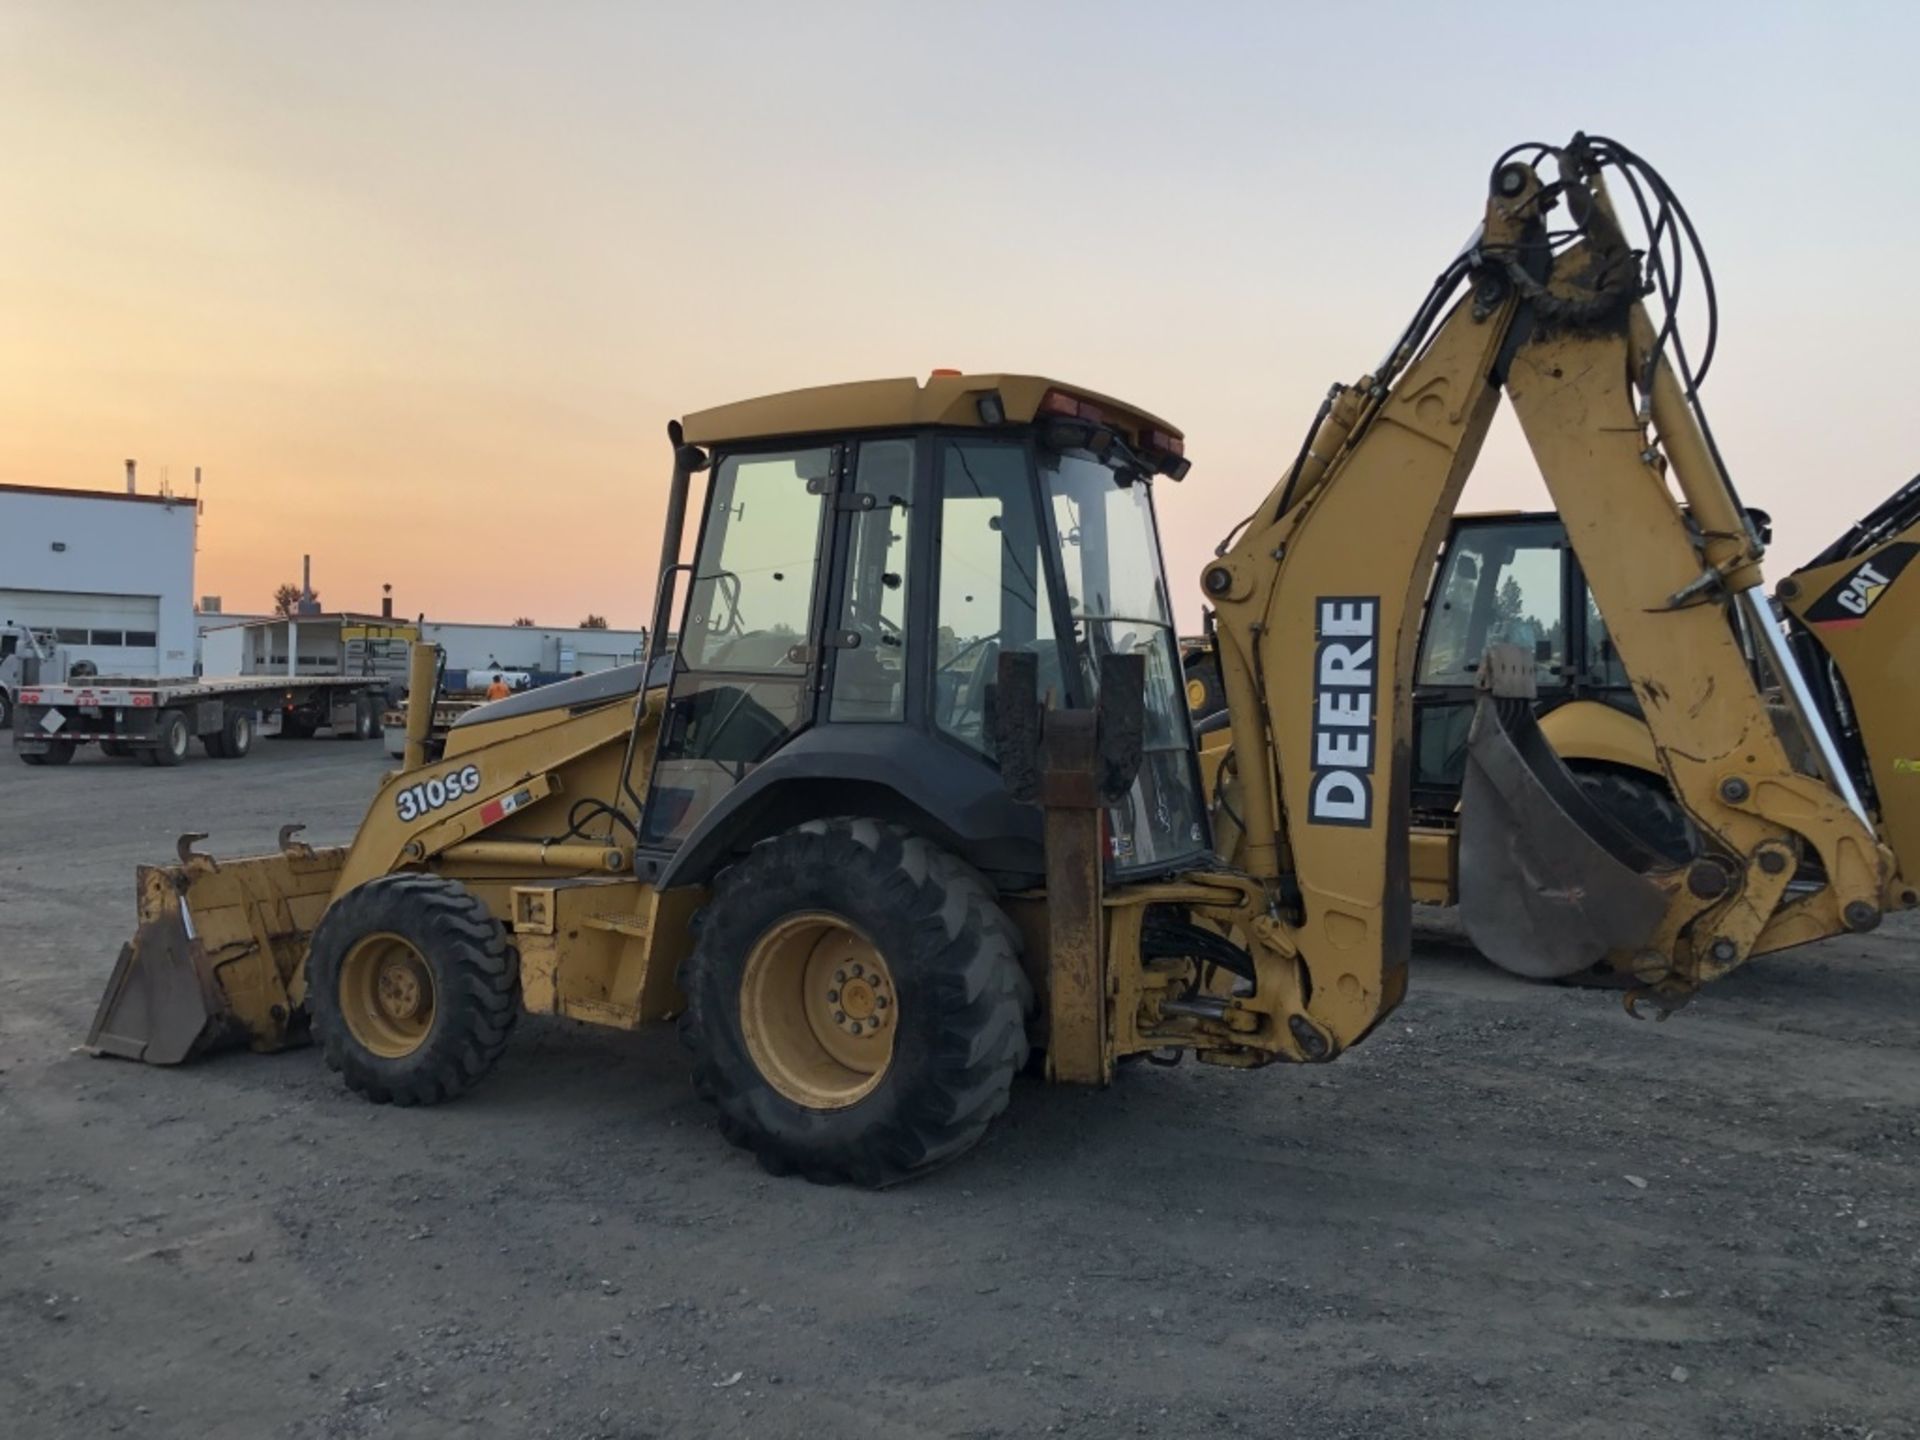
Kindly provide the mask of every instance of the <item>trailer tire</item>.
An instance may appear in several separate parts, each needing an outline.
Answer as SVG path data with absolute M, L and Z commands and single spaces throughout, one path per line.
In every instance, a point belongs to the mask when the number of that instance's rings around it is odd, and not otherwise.
M 99 741 L 99 747 L 104 755 L 110 758 L 128 758 L 132 753 L 125 741 L 109 739 Z
M 0 691 L 0 729 L 11 729 L 13 704 L 10 696 L 5 691 Z
M 879 1187 L 916 1177 L 970 1150 L 1008 1103 L 1012 1082 L 1027 1060 L 1032 991 L 1018 957 L 1019 936 L 981 874 L 922 838 L 873 819 L 817 820 L 765 841 L 716 878 L 710 903 L 695 917 L 695 944 L 678 977 L 687 1004 L 679 1031 L 693 1058 L 694 1089 L 719 1113 L 719 1127 L 729 1142 L 751 1151 L 769 1172 Z
M 249 754 L 254 740 L 255 724 L 252 713 L 242 709 L 230 710 L 225 716 L 218 736 L 209 737 L 209 749 L 212 754 L 212 741 L 217 740 L 219 745 L 218 756 L 225 759 L 243 759 Z
M 356 700 L 355 738 L 359 740 L 369 740 L 379 738 L 381 729 L 379 712 L 372 695 L 362 693 Z
M 330 907 L 314 932 L 307 963 L 308 1006 L 313 1032 L 329 1067 L 340 1074 L 348 1087 L 376 1104 L 437 1104 L 461 1093 L 485 1077 L 504 1051 L 519 1011 L 519 956 L 502 926 L 478 897 L 460 883 L 434 875 L 406 873 L 380 877 L 350 891 Z
M 20 757 L 24 763 L 33 766 L 63 766 L 71 762 L 76 748 L 75 742 L 54 740 L 49 742 L 45 752 L 20 752 Z
M 154 731 L 154 745 L 142 754 L 151 757 L 149 763 L 163 767 L 178 766 L 187 756 L 192 738 L 185 714 L 177 710 L 162 711 L 157 719 Z
M 293 711 L 283 711 L 279 734 L 284 738 L 299 739 L 311 739 L 315 733 L 317 726 L 311 719 L 302 717 Z

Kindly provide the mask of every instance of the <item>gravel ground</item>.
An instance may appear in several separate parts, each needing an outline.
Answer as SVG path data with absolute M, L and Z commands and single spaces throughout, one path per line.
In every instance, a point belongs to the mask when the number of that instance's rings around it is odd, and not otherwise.
M 88 754 L 63 771 L 0 762 L 0 1411 L 19 1437 L 666 1437 L 1335 1436 L 1920 1437 L 1920 971 L 1914 922 L 1756 963 L 1665 1025 L 1632 1022 L 1607 991 L 1526 986 L 1493 972 L 1443 930 L 1423 931 L 1412 996 L 1373 1039 L 1334 1067 L 1259 1072 L 1132 1068 L 1108 1094 L 1023 1087 L 982 1148 L 932 1179 L 883 1195 L 773 1180 L 720 1140 L 691 1092 L 670 1030 L 626 1036 L 533 1019 L 480 1091 L 438 1111 L 373 1108 L 342 1091 L 311 1050 L 275 1057 L 228 1055 L 171 1073 L 74 1053 L 132 915 L 132 866 L 169 856 L 176 831 L 211 830 L 218 854 L 263 850 L 283 819 L 305 820 L 316 843 L 349 837 L 384 758 L 376 746 L 321 741 L 264 743 L 247 762 L 153 770 Z

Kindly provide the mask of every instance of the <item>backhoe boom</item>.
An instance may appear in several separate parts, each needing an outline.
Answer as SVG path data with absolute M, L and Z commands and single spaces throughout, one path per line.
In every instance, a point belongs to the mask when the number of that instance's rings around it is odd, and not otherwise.
M 1799 940 L 1877 924 L 1895 873 L 1835 758 L 1829 778 L 1797 771 L 1782 744 L 1728 616 L 1729 604 L 1760 592 L 1760 547 L 1643 305 L 1643 257 L 1627 246 L 1607 197 L 1602 171 L 1624 163 L 1616 147 L 1578 137 L 1571 146 L 1497 168 L 1481 236 L 1421 309 L 1429 317 L 1451 288 L 1469 287 L 1427 336 L 1417 323 L 1384 372 L 1335 391 L 1300 459 L 1201 577 L 1215 612 L 1234 759 L 1222 791 L 1226 858 L 1262 884 L 1273 915 L 1248 931 L 1260 981 L 1244 1003 L 1279 1022 L 1260 1029 L 1289 1058 L 1326 1059 L 1361 1038 L 1403 995 L 1409 946 L 1408 813 L 1412 675 L 1422 604 L 1444 531 L 1503 393 L 1510 399 L 1629 673 L 1675 796 L 1699 829 L 1703 849 L 1690 866 L 1650 864 L 1617 835 L 1599 835 L 1599 856 L 1648 897 L 1655 921 L 1632 945 L 1610 936 L 1604 954 L 1672 1004 L 1741 963 L 1783 927 Z M 1567 821 L 1559 835 L 1505 836 L 1484 849 L 1475 884 L 1540 917 L 1543 896 L 1575 928 L 1592 884 L 1567 884 L 1544 863 L 1577 847 L 1575 800 L 1508 810 Z M 1809 850 L 1827 877 L 1816 892 L 1787 900 L 1787 884 Z M 1514 748 L 1498 734 L 1499 695 L 1488 692 L 1475 746 Z M 1799 678 L 1785 646 L 1763 645 L 1765 659 L 1790 692 Z M 1810 754 L 1838 756 L 1812 712 L 1800 716 Z M 1548 232 L 1545 215 L 1563 202 L 1578 228 L 1571 245 Z M 1771 624 L 1763 601 L 1747 609 L 1750 624 Z M 1483 857 L 1496 851 L 1512 869 L 1499 876 Z M 1560 174 L 1549 181 L 1536 165 L 1550 153 Z

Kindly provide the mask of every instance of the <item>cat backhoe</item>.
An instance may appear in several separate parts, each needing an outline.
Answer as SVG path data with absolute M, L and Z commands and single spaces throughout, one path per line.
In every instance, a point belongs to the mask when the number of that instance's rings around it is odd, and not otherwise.
M 116 967 L 89 1040 L 97 1051 L 170 1064 L 234 1040 L 268 1051 L 311 1037 L 348 1085 L 378 1103 L 445 1101 L 490 1070 L 522 1009 L 628 1028 L 676 1016 L 697 1087 L 728 1137 L 775 1171 L 884 1186 L 929 1170 L 974 1145 L 1035 1059 L 1051 1081 L 1100 1086 L 1137 1056 L 1242 1067 L 1334 1060 L 1399 1004 L 1408 983 L 1410 696 L 1420 610 L 1446 524 L 1503 394 L 1513 405 L 1619 650 L 1669 786 L 1700 838 L 1684 863 L 1648 850 L 1584 799 L 1533 723 L 1530 655 L 1494 645 L 1479 664 L 1461 840 L 1461 901 L 1509 948 L 1610 963 L 1664 1012 L 1756 955 L 1875 924 L 1916 897 L 1899 864 L 1916 814 L 1889 737 L 1913 712 L 1916 667 L 1887 664 L 1916 603 L 1894 568 L 1836 556 L 1807 615 L 1833 594 L 1851 625 L 1795 652 L 1761 594 L 1760 544 L 1719 463 L 1674 314 L 1686 215 L 1657 172 L 1615 142 L 1579 136 L 1567 147 L 1519 146 L 1493 167 L 1481 230 L 1435 285 L 1377 369 L 1330 395 L 1290 467 L 1199 577 L 1216 622 L 1232 750 L 1205 802 L 1152 507 L 1189 468 L 1182 432 L 1145 411 L 1068 383 L 1023 375 L 950 373 L 800 391 L 704 411 L 669 426 L 673 463 L 653 627 L 661 681 L 637 665 L 483 705 L 427 748 L 431 704 L 412 706 L 406 762 L 382 781 L 353 843 L 221 861 L 192 849 L 139 875 L 139 927 Z M 1875 788 L 1859 785 L 1814 685 L 1846 688 Z M 1784 745 L 1728 614 L 1745 614 L 1801 743 Z M 1630 244 L 1607 190 L 1623 179 L 1645 245 Z M 690 562 L 680 558 L 695 483 L 705 493 Z M 432 651 L 415 654 L 414 697 L 431 694 Z

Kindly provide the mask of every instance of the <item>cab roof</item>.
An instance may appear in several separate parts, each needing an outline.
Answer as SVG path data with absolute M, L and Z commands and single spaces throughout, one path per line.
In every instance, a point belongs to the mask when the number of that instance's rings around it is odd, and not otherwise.
M 1032 422 L 1049 392 L 1058 391 L 1105 411 L 1110 422 L 1136 432 L 1155 430 L 1179 440 L 1183 432 L 1146 411 L 1079 386 L 1037 375 L 934 373 L 924 383 L 911 377 L 854 382 L 795 390 L 693 412 L 682 419 L 685 440 L 699 445 L 860 430 L 925 426 L 988 428 L 978 409 L 982 396 L 998 393 L 1007 425 Z

